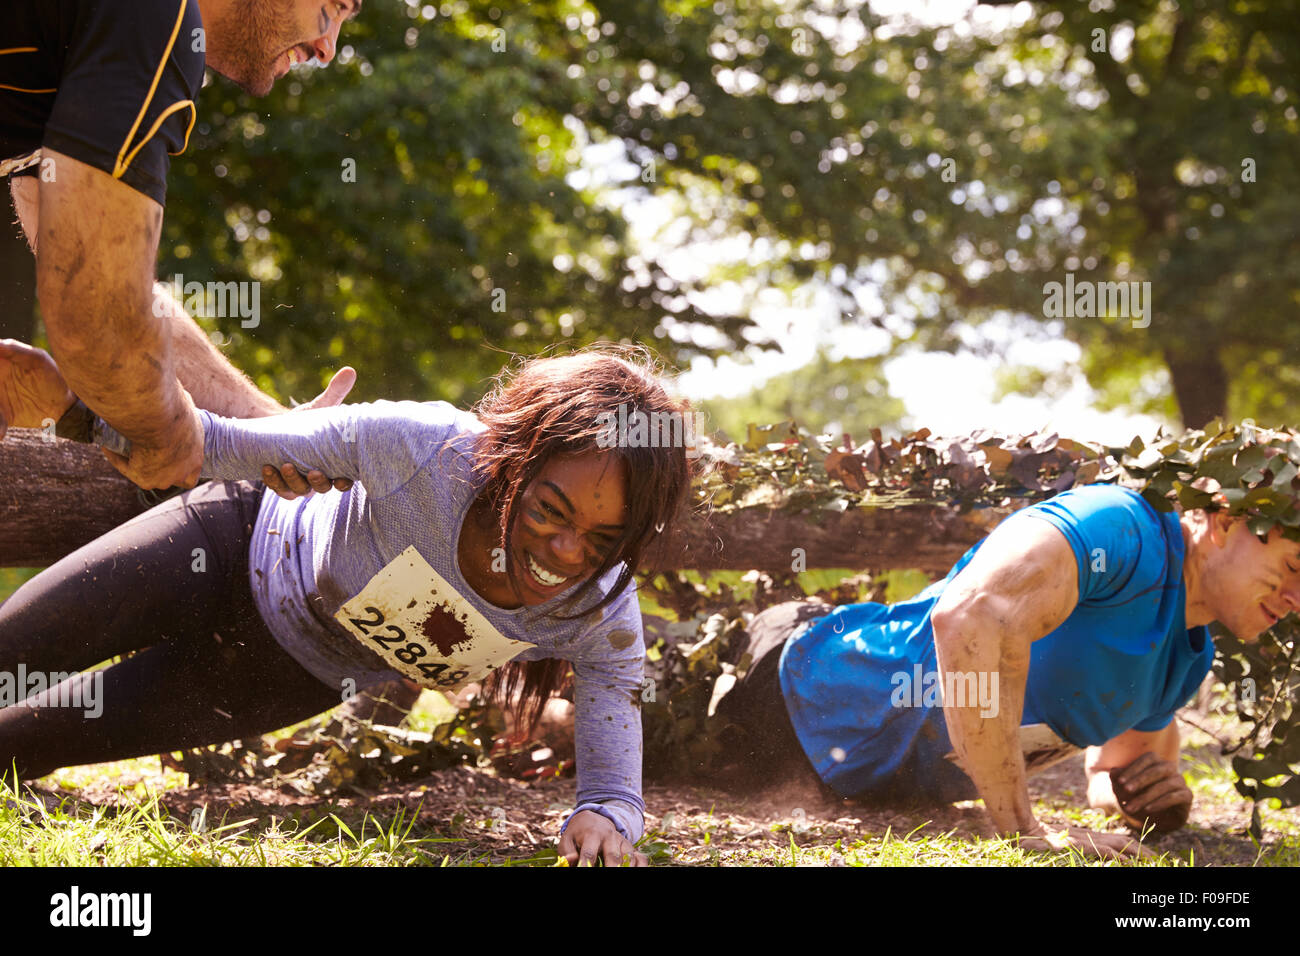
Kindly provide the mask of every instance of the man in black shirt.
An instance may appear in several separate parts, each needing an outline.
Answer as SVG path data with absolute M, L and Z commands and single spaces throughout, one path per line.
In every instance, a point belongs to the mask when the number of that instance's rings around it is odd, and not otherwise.
M 130 458 L 108 456 L 125 475 L 146 489 L 196 483 L 202 459 L 202 433 L 194 427 L 193 404 L 230 417 L 257 417 L 285 411 L 225 360 L 154 275 L 170 157 L 183 152 L 193 127 L 205 63 L 256 95 L 264 95 L 292 65 L 314 58 L 326 65 L 333 57 L 342 22 L 358 13 L 362 0 L 9 0 L 0 23 L 0 176 L 9 176 L 15 208 L 37 260 L 37 288 L 51 351 L 72 392 L 132 443 Z M 22 396 L 40 394 L 41 353 L 8 349 L 0 359 L 0 436 L 7 425 L 38 425 L 48 409 L 36 407 Z M 314 404 L 334 404 L 346 394 L 354 374 L 344 369 Z M 311 486 L 325 491 L 329 479 L 313 473 Z M 290 489 L 309 490 L 294 471 Z

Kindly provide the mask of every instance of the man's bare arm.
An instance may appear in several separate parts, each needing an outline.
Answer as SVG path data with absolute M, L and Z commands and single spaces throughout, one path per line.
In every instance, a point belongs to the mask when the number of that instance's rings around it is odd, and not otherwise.
M 250 418 L 278 414 L 286 409 L 259 389 L 215 348 L 201 328 L 175 299 L 164 284 L 153 283 L 153 296 L 162 300 L 156 303 L 156 314 L 166 322 L 171 334 L 174 369 L 177 378 L 198 406 L 227 417 Z M 37 177 L 11 178 L 11 191 L 16 211 L 29 243 L 35 252 L 39 226 L 39 182 Z
M 1054 630 L 1070 615 L 1078 602 L 1077 563 L 1065 536 L 1045 522 L 1027 518 L 1004 523 L 995 530 L 967 566 L 950 583 L 931 614 L 940 675 L 955 671 L 998 674 L 998 714 L 984 718 L 979 705 L 958 707 L 953 700 L 944 700 L 944 715 L 951 739 L 999 834 L 1028 836 L 1030 846 L 1061 848 L 1068 845 L 1104 855 L 1124 852 L 1130 838 L 1071 829 L 1066 837 L 1052 840 L 1033 814 L 1019 737 L 1032 643 Z
M 282 412 L 284 408 L 257 388 L 214 347 L 198 325 L 162 284 L 154 283 L 152 293 L 159 316 L 171 331 L 175 375 L 198 406 L 229 417 L 261 417 Z M 264 477 L 269 488 L 282 497 L 291 499 L 314 491 L 345 490 L 352 484 L 342 478 L 333 482 L 320 471 L 311 471 L 304 478 L 293 465 L 285 464 L 278 470 L 268 465 Z M 39 234 L 39 181 L 33 177 L 11 177 L 11 191 L 15 208 L 33 253 L 37 250 Z M 345 366 L 334 378 L 327 389 L 308 405 L 322 407 L 342 402 L 355 378 L 354 373 Z
M 259 389 L 216 348 L 202 329 L 162 283 L 154 283 L 155 309 L 170 322 L 177 377 L 192 397 L 197 406 L 225 417 L 240 418 L 256 418 L 279 414 L 287 410 Z
M 197 480 L 203 456 L 203 439 L 191 399 L 176 379 L 170 323 L 153 312 L 154 269 L 163 211 L 155 201 L 101 171 L 50 149 L 44 157 L 55 175 L 40 179 L 36 252 L 37 286 L 51 351 L 72 391 L 134 443 L 129 468 L 117 467 L 142 487 L 190 486 Z

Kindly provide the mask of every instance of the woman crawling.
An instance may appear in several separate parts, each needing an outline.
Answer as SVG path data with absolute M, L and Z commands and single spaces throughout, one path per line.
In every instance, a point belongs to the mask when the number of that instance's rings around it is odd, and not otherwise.
M 31 579 L 0 607 L 0 671 L 77 672 L 62 684 L 0 711 L 0 766 L 30 780 L 65 766 L 129 758 L 254 736 L 307 719 L 376 684 L 403 678 L 450 692 L 487 677 L 489 690 L 535 719 L 551 693 L 573 672 L 578 785 L 577 808 L 565 822 L 559 850 L 573 863 L 647 862 L 632 846 L 642 834 L 640 695 L 644 650 L 633 573 L 646 546 L 672 522 L 690 487 L 690 464 L 684 447 L 608 447 L 605 416 L 623 406 L 646 415 L 683 413 L 644 356 L 591 349 L 570 356 L 532 360 L 503 375 L 471 414 L 441 402 L 381 401 L 235 421 L 198 411 L 205 437 L 204 476 L 215 479 L 126 522 Z M 357 482 L 349 492 L 284 500 L 256 480 L 271 460 Z M 101 715 L 56 704 L 89 693 L 91 680 L 102 680 Z M 130 656 L 93 677 L 86 669 L 127 652 Z

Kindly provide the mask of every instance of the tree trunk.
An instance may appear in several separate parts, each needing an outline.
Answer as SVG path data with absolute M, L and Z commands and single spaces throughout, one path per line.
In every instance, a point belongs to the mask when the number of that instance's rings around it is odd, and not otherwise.
M 1198 353 L 1178 355 L 1166 351 L 1165 359 L 1170 371 L 1174 390 L 1183 423 L 1188 428 L 1202 428 L 1216 417 L 1226 417 L 1228 381 L 1226 371 L 1217 352 L 1209 349 Z
M 96 446 L 53 439 L 40 430 L 11 428 L 0 446 L 0 567 L 44 567 L 144 510 L 149 504 L 143 493 L 111 467 Z
M 647 558 L 644 569 L 759 570 L 782 573 L 802 567 L 862 569 L 916 568 L 941 577 L 961 555 L 1013 509 L 984 509 L 963 513 L 943 505 L 914 505 L 900 509 L 856 510 L 802 515 L 760 506 L 686 522 Z M 149 507 L 148 499 L 109 465 L 95 447 L 49 438 L 39 430 L 13 429 L 0 446 L 0 567 L 44 567 Z
M 1016 508 L 981 509 L 964 513 L 939 504 L 890 509 L 852 509 L 843 513 L 826 511 L 803 514 L 756 506 L 687 522 L 645 559 L 644 570 L 694 569 L 699 570 L 759 570 L 780 574 L 802 569 L 837 568 L 877 571 L 896 568 L 915 568 L 940 578 L 973 545 Z

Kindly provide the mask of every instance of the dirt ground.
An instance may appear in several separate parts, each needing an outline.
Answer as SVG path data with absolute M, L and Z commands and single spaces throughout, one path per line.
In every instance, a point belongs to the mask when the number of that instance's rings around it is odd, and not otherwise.
M 266 826 L 296 818 L 305 824 L 331 812 L 352 824 L 368 812 L 382 821 L 390 821 L 401 807 L 418 815 L 413 835 L 453 838 L 456 842 L 438 845 L 455 862 L 504 863 L 532 858 L 554 846 L 558 826 L 573 804 L 574 780 L 562 778 L 527 783 L 497 776 L 493 771 L 461 766 L 432 774 L 422 780 L 323 799 L 251 784 L 164 789 L 161 767 L 155 780 L 147 770 L 134 780 L 120 776 L 112 783 L 93 783 L 59 793 L 93 805 L 112 806 L 139 799 L 118 788 L 138 782 L 159 795 L 161 804 L 181 820 L 189 819 L 193 810 L 205 806 L 209 825 L 256 817 Z M 757 793 L 735 794 L 704 786 L 655 784 L 645 787 L 646 829 L 656 844 L 655 863 L 668 865 L 763 864 L 789 852 L 791 841 L 801 847 L 830 847 L 841 839 L 844 846 L 891 832 L 893 839 L 933 837 L 952 832 L 956 838 L 992 835 L 981 806 L 967 803 L 915 811 L 868 807 L 846 801 L 828 801 L 811 788 L 777 786 Z M 1252 865 L 1261 851 L 1246 834 L 1251 805 L 1234 795 L 1204 800 L 1199 794 L 1187 827 L 1150 845 L 1186 860 L 1190 850 L 1197 865 Z M 1085 789 L 1081 755 L 1031 778 L 1031 795 L 1045 824 L 1078 824 Z M 1265 849 L 1291 837 L 1269 824 L 1279 813 L 1265 814 Z M 1300 810 L 1279 814 L 1294 823 Z M 1083 825 L 1102 826 L 1099 813 Z M 822 854 L 835 866 L 836 853 Z

